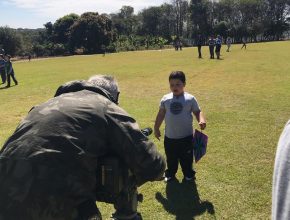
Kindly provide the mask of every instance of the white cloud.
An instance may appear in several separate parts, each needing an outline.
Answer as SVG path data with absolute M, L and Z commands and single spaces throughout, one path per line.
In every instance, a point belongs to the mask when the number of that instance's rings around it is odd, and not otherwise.
M 81 14 L 88 11 L 95 11 L 101 13 L 109 13 L 116 12 L 124 5 L 129 5 L 135 8 L 135 13 L 146 7 L 160 5 L 167 0 L 152 0 L 148 1 L 144 0 L 105 0 L 107 1 L 101 0 L 82 0 L 78 1 L 72 0 L 7 0 L 5 1 L 19 8 L 25 9 L 29 9 L 31 12 L 35 13 L 44 17 L 53 18 L 58 18 L 70 13 L 74 13 Z

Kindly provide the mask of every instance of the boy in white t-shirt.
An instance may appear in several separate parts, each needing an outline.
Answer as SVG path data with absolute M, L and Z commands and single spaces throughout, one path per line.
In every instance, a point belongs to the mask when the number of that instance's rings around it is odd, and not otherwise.
M 198 105 L 197 101 L 194 96 L 184 91 L 184 88 L 186 83 L 185 74 L 181 71 L 175 71 L 170 74 L 169 79 L 170 88 L 172 92 L 163 96 L 160 103 L 160 107 L 156 119 L 154 127 L 154 134 L 157 139 L 160 140 L 161 134 L 159 129 L 164 119 L 165 119 L 165 131 L 164 144 L 167 163 L 167 169 L 165 172 L 165 181 L 167 182 L 174 179 L 178 168 L 178 163 L 180 163 L 185 180 L 191 180 L 195 178 L 195 172 L 192 168 L 193 160 L 193 149 L 192 145 L 193 131 L 193 113 L 202 131 L 206 126 L 206 120 Z

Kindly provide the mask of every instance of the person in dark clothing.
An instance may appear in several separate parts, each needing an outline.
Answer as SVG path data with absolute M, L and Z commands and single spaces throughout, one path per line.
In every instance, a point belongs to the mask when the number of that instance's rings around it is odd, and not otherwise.
M 198 58 L 202 58 L 201 48 L 204 42 L 203 38 L 202 37 L 200 33 L 197 37 L 196 42 L 198 50 Z
M 242 44 L 243 44 L 241 48 L 241 49 L 245 48 L 245 51 L 247 46 L 246 43 L 247 43 L 246 38 L 243 37 L 242 40 Z
M 210 36 L 209 40 L 208 41 L 209 48 L 210 54 L 210 59 L 214 59 L 214 52 L 215 44 L 215 40 L 213 36 Z
M 57 89 L 55 97 L 40 105 L 33 107 L 28 114 L 18 126 L 13 134 L 6 142 L 0 152 L 0 220 L 78 220 L 101 219 L 99 210 L 96 205 L 96 174 L 97 162 L 100 157 L 112 154 L 120 158 L 129 168 L 131 172 L 135 175 L 138 186 L 150 181 L 159 180 L 163 175 L 165 168 L 165 160 L 158 152 L 155 145 L 142 134 L 136 121 L 117 105 L 119 92 L 117 83 L 112 76 L 97 75 L 87 80 L 80 80 L 68 82 Z
M 0 72 L 2 83 L 3 84 L 7 83 L 6 82 L 6 67 L 5 69 L 6 64 L 6 60 L 4 59 L 4 55 L 2 54 L 0 54 Z
M 176 37 L 175 41 L 174 39 L 174 46 L 176 51 L 177 51 L 179 50 L 177 49 L 182 50 L 182 42 L 179 37 Z
M 13 80 L 15 85 L 18 85 L 18 81 L 16 80 L 14 71 L 11 60 L 11 56 L 9 55 L 7 55 L 6 69 L 7 77 L 7 86 L 5 87 L 10 87 L 11 81 L 11 77 Z

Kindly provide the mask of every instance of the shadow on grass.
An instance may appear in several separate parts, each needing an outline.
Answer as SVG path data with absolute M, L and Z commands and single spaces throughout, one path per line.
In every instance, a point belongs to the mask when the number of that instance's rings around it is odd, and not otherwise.
M 208 201 L 201 201 L 198 194 L 197 187 L 195 182 L 182 182 L 174 181 L 166 184 L 166 198 L 158 191 L 155 196 L 158 201 L 163 205 L 165 210 L 170 213 L 176 216 L 176 220 L 192 220 L 195 216 L 199 216 L 207 211 L 207 212 L 212 215 L 215 220 L 215 213 L 213 204 Z
M 2 89 L 8 89 L 16 85 L 11 85 L 10 87 L 4 86 L 5 87 L 0 87 L 0 91 Z

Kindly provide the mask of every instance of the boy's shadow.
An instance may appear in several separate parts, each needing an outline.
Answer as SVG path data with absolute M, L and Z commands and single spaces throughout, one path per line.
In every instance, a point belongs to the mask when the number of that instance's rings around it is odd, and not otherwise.
M 213 204 L 208 201 L 201 201 L 199 196 L 195 182 L 183 182 L 179 183 L 179 182 L 174 180 L 171 182 L 167 183 L 166 188 L 166 198 L 158 191 L 155 196 L 158 201 L 163 205 L 165 210 L 170 213 L 176 215 L 176 220 L 191 220 L 207 211 L 207 212 L 212 215 L 215 220 L 215 213 Z

